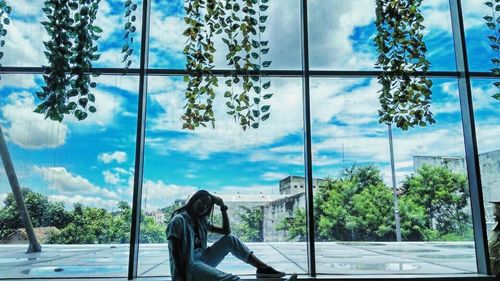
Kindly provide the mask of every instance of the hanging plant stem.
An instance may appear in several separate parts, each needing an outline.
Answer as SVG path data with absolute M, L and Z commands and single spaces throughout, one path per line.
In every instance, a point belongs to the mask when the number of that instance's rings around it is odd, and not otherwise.
M 78 92 L 78 105 L 73 101 L 68 104 L 69 110 L 75 110 L 75 115 L 79 121 L 87 117 L 86 109 L 92 113 L 96 113 L 96 108 L 88 103 L 95 103 L 95 96 L 91 94 L 89 88 L 96 88 L 96 83 L 91 81 L 91 73 L 95 78 L 100 74 L 92 70 L 92 61 L 99 60 L 100 54 L 96 54 L 98 47 L 94 45 L 94 41 L 99 39 L 98 33 L 102 32 L 101 28 L 93 24 L 96 18 L 98 7 L 100 0 L 87 0 L 87 4 L 82 4 L 79 10 L 75 15 L 75 43 L 72 52 L 73 56 L 69 59 L 72 66 L 71 72 L 73 79 L 71 86 L 73 92 Z
M 123 40 L 124 40 L 121 52 L 123 56 L 123 60 L 122 61 L 125 65 L 125 73 L 132 64 L 131 57 L 134 51 L 133 46 L 134 40 L 134 36 L 137 29 L 135 25 L 136 19 L 137 19 L 135 14 L 137 9 L 137 4 L 130 0 L 126 0 L 124 4 L 124 10 L 125 8 L 124 17 L 126 20 L 124 27 L 124 35 Z
M 397 1 L 387 0 L 376 0 L 376 19 L 377 35 L 374 40 L 378 53 L 377 68 L 382 69 L 383 73 L 378 78 L 381 87 L 379 99 L 381 106 L 379 123 L 394 124 L 399 128 L 405 130 L 416 125 L 423 127 L 436 122 L 430 109 L 432 81 L 425 76 L 430 64 L 425 57 L 427 49 L 423 39 L 422 32 L 425 28 L 422 23 L 424 19 L 420 11 L 421 0 L 401 0 Z M 422 76 L 418 77 L 411 76 L 418 71 L 424 72 Z
M 213 109 L 213 101 L 215 97 L 214 87 L 218 87 L 218 78 L 212 73 L 215 49 L 213 40 L 212 40 L 218 20 L 220 6 L 215 1 L 191 0 L 185 1 L 185 8 L 186 14 L 185 21 L 189 26 L 183 33 L 188 39 L 183 52 L 186 55 L 187 61 L 186 67 L 189 73 L 183 79 L 188 83 L 185 93 L 185 98 L 187 102 L 185 106 L 185 112 L 182 117 L 183 122 L 183 127 L 192 130 L 201 125 L 206 127 L 206 123 L 210 122 L 213 128 L 215 125 L 215 121 Z
M 7 34 L 7 30 L 4 26 L 10 25 L 10 14 L 12 10 L 11 6 L 7 5 L 7 2 L 4 0 L 0 0 L 0 60 L 3 58 L 4 54 L 2 50 L 5 45 L 5 38 Z M 0 62 L 0 67 L 2 66 Z
M 91 81 L 90 75 L 99 76 L 92 69 L 92 61 L 98 60 L 97 47 L 94 42 L 99 39 L 98 33 L 102 32 L 101 28 L 93 24 L 97 13 L 100 0 L 62 0 L 46 0 L 42 9 L 48 20 L 41 23 L 45 28 L 50 37 L 49 41 L 44 42 L 46 49 L 45 53 L 50 66 L 43 66 L 44 72 L 43 77 L 46 85 L 42 87 L 42 91 L 36 92 L 37 97 L 42 101 L 34 111 L 45 115 L 45 118 L 61 122 L 66 114 L 72 114 L 79 120 L 83 120 L 88 116 L 87 112 L 96 113 L 96 108 L 88 104 L 95 102 L 95 97 L 90 93 L 89 88 L 93 88 L 97 85 Z
M 260 53 L 266 54 L 270 49 L 261 49 L 260 33 L 265 31 L 263 24 L 268 16 L 260 16 L 260 12 L 265 12 L 269 6 L 254 0 L 185 0 L 186 22 L 188 27 L 183 34 L 188 38 L 184 50 L 187 61 L 186 67 L 189 73 L 183 78 L 187 85 L 185 96 L 186 102 L 184 115 L 182 116 L 183 128 L 194 129 L 200 125 L 205 126 L 208 121 L 214 128 L 215 120 L 213 109 L 213 102 L 216 96 L 214 89 L 218 86 L 218 78 L 212 73 L 215 50 L 213 39 L 215 34 L 223 34 L 222 39 L 228 50 L 225 59 L 232 70 L 226 78 L 225 83 L 229 89 L 223 94 L 227 100 L 226 105 L 228 109 L 227 114 L 232 115 L 235 121 L 245 130 L 249 127 L 258 128 L 260 121 L 265 121 L 269 116 L 269 112 L 263 115 L 259 113 L 269 111 L 270 105 L 261 105 L 261 88 L 266 89 L 270 87 L 270 81 L 261 85 L 259 76 L 250 77 L 250 71 L 260 71 Z M 261 66 L 269 67 L 271 62 L 266 60 Z M 268 94 L 262 99 L 269 99 L 273 94 Z M 242 90 L 234 91 L 241 86 Z M 263 0 L 265 4 L 269 0 Z
M 490 46 L 493 51 L 495 55 L 491 60 L 494 66 L 491 70 L 493 75 L 499 77 L 500 75 L 500 28 L 500 18 L 497 14 L 500 10 L 500 5 L 499 1 L 488 1 L 483 4 L 491 8 L 491 15 L 484 16 L 483 18 L 486 22 L 487 27 L 491 30 L 491 34 L 487 36 L 490 42 Z M 493 84 L 497 90 L 500 89 L 500 82 L 496 80 Z M 500 100 L 500 93 L 495 93 L 492 97 L 497 100 Z

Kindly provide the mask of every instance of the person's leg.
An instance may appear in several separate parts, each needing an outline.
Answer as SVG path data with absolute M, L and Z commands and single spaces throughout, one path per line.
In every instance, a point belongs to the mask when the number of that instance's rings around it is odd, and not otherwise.
M 206 250 L 205 255 L 205 262 L 209 265 L 215 267 L 221 262 L 228 253 L 232 253 L 237 258 L 257 268 L 257 272 L 256 273 L 257 277 L 284 277 L 286 273 L 280 272 L 269 266 L 256 257 L 240 239 L 231 234 L 222 237 Z
M 191 273 L 194 281 L 241 281 L 241 279 L 237 276 L 223 272 L 202 262 L 194 262 Z
M 248 263 L 252 253 L 244 243 L 235 236 L 230 234 L 223 236 L 207 249 L 205 253 L 205 262 L 209 265 L 215 267 L 221 262 L 228 253 L 232 253 L 235 257 L 247 263 Z

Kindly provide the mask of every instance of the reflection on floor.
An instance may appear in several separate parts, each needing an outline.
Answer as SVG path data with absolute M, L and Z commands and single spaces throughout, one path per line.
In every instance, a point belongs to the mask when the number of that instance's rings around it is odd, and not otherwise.
M 467 274 L 476 272 L 476 266 L 474 246 L 473 242 L 403 242 L 399 243 L 391 242 L 384 243 L 380 242 L 316 242 L 316 252 L 317 272 L 332 274 Z M 25 254 L 28 245 L 0 245 L 0 270 L 2 278 L 71 277 L 115 277 L 127 275 L 128 257 L 128 245 L 119 244 L 115 245 L 43 245 L 42 253 Z M 280 270 L 290 273 L 307 273 L 307 252 L 306 243 L 284 242 L 282 243 L 246 243 L 250 248 L 263 260 Z M 140 251 L 138 272 L 140 276 L 164 276 L 169 275 L 168 249 L 166 244 L 141 244 Z M 255 270 L 250 266 L 229 255 L 218 268 L 221 270 L 244 276 L 255 274 Z

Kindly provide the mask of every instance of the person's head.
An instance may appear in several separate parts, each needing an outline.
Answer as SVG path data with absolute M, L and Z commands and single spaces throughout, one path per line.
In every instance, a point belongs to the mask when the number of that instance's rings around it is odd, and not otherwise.
M 185 204 L 185 205 L 175 211 L 172 215 L 172 217 L 179 212 L 183 210 L 188 211 L 192 215 L 199 217 L 204 217 L 209 216 L 213 209 L 214 204 L 212 195 L 208 191 L 204 190 L 199 190 L 192 195 Z

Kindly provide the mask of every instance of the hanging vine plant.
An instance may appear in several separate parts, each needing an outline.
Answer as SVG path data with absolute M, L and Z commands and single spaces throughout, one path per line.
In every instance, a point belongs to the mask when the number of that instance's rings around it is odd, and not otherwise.
M 377 68 L 382 69 L 382 74 L 377 78 L 382 86 L 379 98 L 381 106 L 379 123 L 393 124 L 405 131 L 417 125 L 423 127 L 436 122 L 430 109 L 432 81 L 426 77 L 430 64 L 425 57 L 427 49 L 423 39 L 422 31 L 426 28 L 423 24 L 424 18 L 420 11 L 421 0 L 376 0 L 376 20 L 377 34 L 374 40 L 378 53 Z M 421 77 L 411 77 L 414 72 L 422 72 Z
M 123 39 L 124 41 L 121 52 L 123 56 L 123 60 L 122 61 L 125 65 L 125 73 L 132 63 L 131 57 L 134 51 L 133 46 L 134 40 L 134 36 L 136 32 L 136 28 L 135 23 L 137 18 L 135 14 L 138 6 L 131 0 L 126 0 L 124 3 L 124 17 L 126 21 L 124 25 L 124 35 Z
M 61 122 L 66 114 L 73 115 L 79 120 L 83 120 L 88 116 L 88 112 L 95 113 L 97 109 L 92 105 L 95 101 L 95 97 L 89 90 L 96 87 L 96 83 L 91 81 L 91 77 L 96 77 L 100 75 L 92 69 L 92 62 L 99 59 L 98 48 L 95 43 L 100 38 L 98 34 L 102 32 L 101 28 L 94 24 L 99 6 L 100 0 L 46 0 L 42 9 L 48 20 L 41 23 L 45 28 L 50 37 L 49 41 L 44 42 L 46 49 L 45 53 L 50 66 L 43 66 L 45 86 L 36 95 L 42 101 L 34 111 L 45 115 L 45 118 Z
M 241 1 L 233 0 L 186 0 L 184 6 L 186 14 L 185 21 L 188 27 L 183 34 L 188 38 L 183 52 L 186 56 L 187 62 L 186 67 L 189 74 L 183 78 L 187 85 L 185 92 L 186 105 L 185 112 L 182 117 L 184 128 L 193 130 L 201 125 L 205 127 L 208 122 L 215 128 L 215 118 L 213 110 L 213 104 L 216 96 L 215 89 L 218 85 L 218 78 L 212 73 L 215 52 L 214 41 L 214 35 L 221 34 L 228 51 L 225 58 L 228 64 L 232 69 L 231 74 L 226 77 L 225 83 L 230 90 L 225 92 L 224 96 L 227 100 L 226 105 L 228 109 L 227 114 L 232 115 L 237 123 L 245 130 L 250 127 L 255 128 L 259 127 L 260 122 L 268 119 L 270 105 L 264 104 L 263 100 L 268 100 L 273 94 L 262 95 L 262 89 L 269 89 L 271 85 L 270 81 L 262 83 L 260 74 L 261 66 L 265 68 L 271 66 L 271 61 L 262 61 L 262 55 L 267 54 L 270 49 L 262 47 L 267 46 L 268 41 L 261 41 L 260 37 L 266 28 L 264 24 L 267 19 L 265 13 L 268 8 L 266 4 L 269 0 L 245 0 Z M 251 76 L 250 71 L 258 71 L 259 75 Z M 238 91 L 241 85 L 242 90 Z
M 4 54 L 2 50 L 5 45 L 5 38 L 7 34 L 7 31 L 6 26 L 10 25 L 10 14 L 12 10 L 11 6 L 9 6 L 5 0 L 0 0 L 0 60 L 3 58 Z M 0 63 L 0 67 L 2 66 Z
M 491 8 L 491 14 L 483 17 L 486 22 L 487 27 L 491 30 L 491 34 L 487 36 L 490 42 L 490 46 L 495 55 L 493 57 L 491 60 L 494 66 L 491 71 L 494 76 L 500 76 L 500 24 L 500 17 L 497 12 L 500 12 L 500 4 L 498 0 L 496 2 L 488 1 L 484 3 L 487 7 Z M 496 81 L 493 83 L 497 90 L 500 89 L 500 81 Z M 500 93 L 495 93 L 492 97 L 496 99 L 496 100 L 500 100 Z

